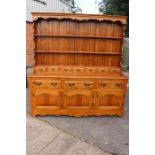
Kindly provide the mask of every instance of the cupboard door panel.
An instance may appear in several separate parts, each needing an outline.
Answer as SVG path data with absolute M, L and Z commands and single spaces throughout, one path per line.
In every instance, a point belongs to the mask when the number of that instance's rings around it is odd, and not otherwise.
M 122 106 L 124 101 L 123 93 L 121 92 L 113 91 L 109 91 L 105 90 L 107 91 L 101 91 L 96 93 L 96 106 L 99 108 L 103 106 Z
M 93 103 L 92 92 L 90 91 L 78 90 L 74 90 L 76 91 L 66 91 L 64 94 L 64 106 L 65 108 L 74 107 L 87 107 L 87 108 L 91 107 L 92 103 Z
M 49 90 L 40 90 L 36 89 L 38 90 L 34 90 L 32 95 L 33 99 L 33 104 L 36 106 L 51 106 L 60 107 L 62 102 L 61 100 L 61 96 L 59 91 L 55 90 L 56 91 L 52 90 L 52 92 L 49 88 Z

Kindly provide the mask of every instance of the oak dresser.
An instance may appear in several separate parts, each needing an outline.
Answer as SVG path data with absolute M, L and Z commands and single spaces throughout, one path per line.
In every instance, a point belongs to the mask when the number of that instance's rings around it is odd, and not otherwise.
M 60 115 L 77 116 L 75 117 L 94 115 L 94 116 L 109 115 L 113 115 L 124 116 L 124 104 L 128 78 L 122 74 L 121 67 L 122 48 L 126 21 L 126 16 L 97 15 L 83 14 L 46 13 L 32 13 L 33 17 L 34 44 L 35 60 L 35 65 L 33 73 L 29 77 L 30 91 L 30 102 L 31 114 L 32 116 L 41 115 Z

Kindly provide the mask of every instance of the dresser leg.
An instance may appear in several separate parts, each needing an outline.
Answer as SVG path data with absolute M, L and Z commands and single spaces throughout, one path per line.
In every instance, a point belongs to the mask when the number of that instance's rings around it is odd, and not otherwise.
M 120 117 L 124 117 L 124 113 L 125 113 L 123 108 L 122 108 L 119 115 Z

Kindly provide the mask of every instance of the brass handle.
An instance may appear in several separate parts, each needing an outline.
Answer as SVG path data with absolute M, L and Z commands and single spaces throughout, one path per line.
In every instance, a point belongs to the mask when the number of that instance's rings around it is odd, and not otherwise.
M 55 87 L 57 86 L 57 82 L 51 82 L 51 85 Z
M 107 70 L 101 70 L 101 72 L 105 72 Z
M 101 83 L 102 88 L 103 87 L 106 87 L 107 85 L 107 83 Z
M 67 84 L 71 87 L 74 87 L 75 85 L 75 83 L 69 83 Z
M 66 72 L 70 69 L 64 69 L 65 73 Z
M 121 87 L 122 85 L 122 83 L 116 83 L 116 87 Z
M 86 87 L 90 87 L 91 85 L 91 83 L 84 83 L 85 88 Z
M 95 71 L 92 69 L 87 70 L 90 72 L 91 72 Z
M 82 71 L 80 69 L 76 69 L 77 73 L 78 72 Z
M 38 86 L 42 85 L 42 83 L 40 82 L 36 82 L 34 83 Z
M 55 71 L 55 68 L 50 69 L 53 71 Z
M 40 67 L 39 71 L 43 71 L 42 67 L 41 69 Z

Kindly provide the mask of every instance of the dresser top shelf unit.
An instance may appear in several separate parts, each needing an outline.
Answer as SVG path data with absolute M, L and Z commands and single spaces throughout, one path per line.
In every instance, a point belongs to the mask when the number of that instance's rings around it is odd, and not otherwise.
M 121 60 L 124 31 L 126 22 L 126 16 L 97 15 L 83 14 L 58 13 L 43 13 L 35 12 L 32 13 L 34 24 L 33 23 L 34 33 L 34 42 L 35 46 L 34 50 L 35 54 L 35 65 L 59 65 L 63 64 L 64 66 L 71 65 L 78 65 L 91 66 L 89 65 L 99 66 L 120 67 L 120 62 Z

